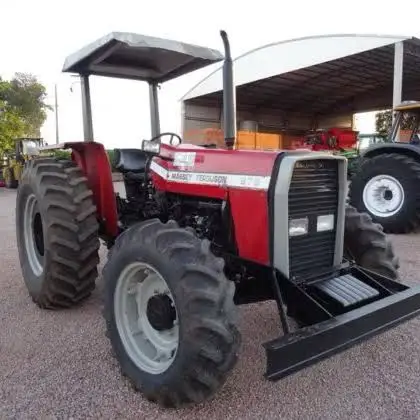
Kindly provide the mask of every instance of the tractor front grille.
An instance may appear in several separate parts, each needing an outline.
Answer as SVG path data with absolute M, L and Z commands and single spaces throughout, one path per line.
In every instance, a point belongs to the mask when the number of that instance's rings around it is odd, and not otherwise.
M 288 205 L 289 219 L 308 218 L 308 233 L 300 236 L 289 237 L 289 268 L 290 278 L 297 282 L 321 272 L 327 271 L 333 267 L 335 247 L 336 227 L 339 190 L 339 168 L 337 160 L 327 159 L 318 159 L 316 160 L 305 160 L 296 162 L 292 177 L 288 195 Z M 332 231 L 317 232 L 317 216 L 334 214 L 334 227 Z

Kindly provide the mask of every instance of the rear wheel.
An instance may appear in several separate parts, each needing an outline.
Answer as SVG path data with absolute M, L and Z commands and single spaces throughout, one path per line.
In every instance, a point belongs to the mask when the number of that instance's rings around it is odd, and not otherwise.
M 395 281 L 399 280 L 398 270 L 399 266 L 399 261 L 395 253 L 391 242 L 384 232 L 382 226 L 373 222 L 371 218 L 368 214 L 358 212 L 353 206 L 347 206 L 346 210 L 344 244 L 344 253 L 347 258 L 355 261 L 357 264 L 366 269 L 387 277 Z
M 386 232 L 393 233 L 405 233 L 416 229 L 420 222 L 420 163 L 410 157 L 396 153 L 388 153 L 365 159 L 353 177 L 349 192 L 350 203 L 360 211 L 367 212 L 372 218 L 374 222 L 381 224 Z
M 147 398 L 163 406 L 174 407 L 201 402 L 213 396 L 224 383 L 236 362 L 240 338 L 234 319 L 235 306 L 233 302 L 234 286 L 223 274 L 224 260 L 214 257 L 210 250 L 208 240 L 200 241 L 192 230 L 179 228 L 173 220 L 165 224 L 156 219 L 132 226 L 120 236 L 111 250 L 103 274 L 105 285 L 105 300 L 104 315 L 106 319 L 107 333 L 122 371 Z
M 25 168 L 18 189 L 16 203 L 16 222 L 17 242 L 22 273 L 30 295 L 39 307 L 52 309 L 72 306 L 88 297 L 94 288 L 97 272 L 99 241 L 95 207 L 93 203 L 92 194 L 80 169 L 73 162 L 51 158 L 31 160 Z

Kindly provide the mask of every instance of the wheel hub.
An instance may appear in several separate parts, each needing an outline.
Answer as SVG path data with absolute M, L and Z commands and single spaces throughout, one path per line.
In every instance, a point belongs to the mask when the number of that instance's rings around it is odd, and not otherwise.
M 370 179 L 363 190 L 363 201 L 366 208 L 373 215 L 380 217 L 389 217 L 394 215 L 400 211 L 404 203 L 405 196 L 404 195 L 404 190 L 400 182 L 395 178 L 389 175 L 379 175 Z
M 114 313 L 116 326 L 122 343 L 130 359 L 141 369 L 151 374 L 159 374 L 167 370 L 174 360 L 178 349 L 179 331 L 176 306 L 169 288 L 161 274 L 148 264 L 140 262 L 133 262 L 122 271 L 117 281 L 114 297 Z
M 163 331 L 171 329 L 173 327 L 176 316 L 176 312 L 173 303 L 171 299 L 168 295 L 164 294 L 159 294 L 151 297 L 148 302 L 146 311 L 147 317 L 152 327 L 158 331 Z

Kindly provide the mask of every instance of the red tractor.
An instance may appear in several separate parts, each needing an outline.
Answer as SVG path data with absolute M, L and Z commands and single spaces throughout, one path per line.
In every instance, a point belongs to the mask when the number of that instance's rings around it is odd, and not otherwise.
M 369 217 L 346 205 L 347 187 L 345 158 L 328 154 L 304 151 L 252 151 L 232 149 L 236 133 L 235 102 L 231 54 L 226 33 L 221 31 L 225 53 L 172 41 L 124 33 L 112 33 L 69 57 L 63 70 L 81 75 L 85 141 L 57 145 L 72 151 L 71 160 L 40 157 L 27 163 L 17 192 L 16 211 L 17 242 L 23 277 L 32 299 L 39 307 L 49 309 L 69 308 L 86 299 L 94 289 L 98 271 L 100 239 L 110 250 L 102 273 L 104 286 L 104 313 L 108 338 L 123 372 L 147 398 L 163 406 L 177 407 L 206 400 L 218 391 L 235 365 L 241 340 L 235 316 L 237 305 L 272 300 L 276 302 L 284 334 L 264 344 L 267 357 L 266 378 L 273 380 L 286 376 L 418 314 L 420 310 L 420 287 L 410 288 L 399 282 L 397 260 L 391 244 L 379 225 L 374 224 Z M 224 131 L 227 149 L 201 147 L 184 144 L 176 133 L 160 133 L 157 92 L 158 84 L 224 58 L 223 84 Z M 93 140 L 89 84 L 90 74 L 147 81 L 150 87 L 152 139 L 143 141 L 140 149 L 116 149 L 114 166 L 123 174 L 126 191 L 125 199 L 114 193 L 110 165 L 104 147 Z M 300 328 L 291 332 L 288 316 L 296 320 Z

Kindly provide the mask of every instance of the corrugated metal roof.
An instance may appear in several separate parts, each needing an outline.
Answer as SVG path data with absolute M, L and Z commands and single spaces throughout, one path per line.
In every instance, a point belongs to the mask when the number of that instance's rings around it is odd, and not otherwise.
M 234 64 L 234 75 L 236 86 L 236 99 L 238 108 L 244 109 L 257 108 L 267 108 L 313 115 L 323 115 L 342 112 L 355 112 L 386 107 L 392 103 L 394 44 L 402 41 L 404 45 L 403 90 L 403 99 L 414 99 L 420 95 L 420 40 L 415 38 L 377 35 L 330 35 L 318 37 L 310 37 L 270 44 L 249 52 L 235 59 Z M 182 99 L 189 103 L 205 105 L 214 104 L 220 106 L 222 102 L 222 70 L 217 69 L 190 90 Z

